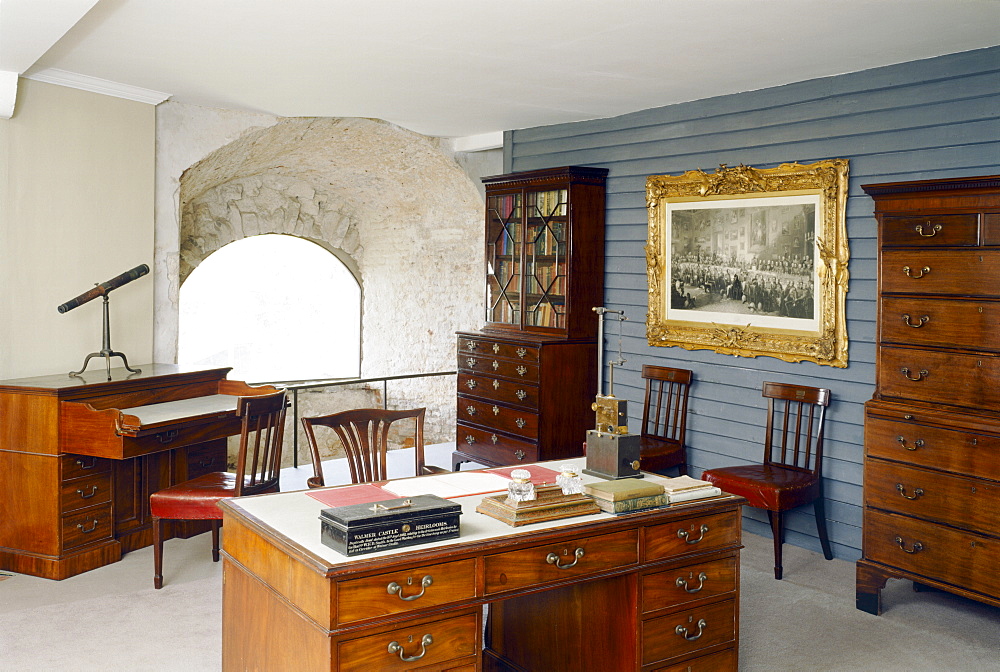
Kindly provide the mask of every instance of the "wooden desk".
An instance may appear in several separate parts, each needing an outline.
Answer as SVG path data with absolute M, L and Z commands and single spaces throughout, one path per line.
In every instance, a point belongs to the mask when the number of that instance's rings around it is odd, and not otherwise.
M 227 460 L 226 437 L 241 432 L 235 413 L 237 396 L 274 392 L 271 386 L 251 387 L 241 382 L 224 380 L 229 368 L 198 370 L 158 364 L 144 364 L 140 374 L 131 374 L 124 368 L 113 369 L 110 382 L 105 371 L 92 371 L 75 378 L 65 374 L 0 381 L 0 569 L 59 580 L 119 560 L 122 554 L 153 542 L 147 499 L 152 492 L 210 471 L 225 470 Z M 202 523 L 174 524 L 174 536 L 188 536 L 208 528 Z
M 319 514 L 324 505 L 303 491 L 223 501 L 223 670 L 321 670 L 337 672 L 408 670 L 462 672 L 483 670 L 588 671 L 736 670 L 738 656 L 739 559 L 742 499 L 730 496 L 617 518 L 603 513 L 513 528 L 474 511 L 482 495 L 454 499 L 463 506 L 461 538 L 348 558 L 321 544 Z M 484 644 L 481 640 L 483 604 L 490 605 Z M 404 588 L 398 595 L 387 588 L 394 582 Z M 392 641 L 403 647 L 390 652 Z M 553 553 L 559 562 L 546 562 Z

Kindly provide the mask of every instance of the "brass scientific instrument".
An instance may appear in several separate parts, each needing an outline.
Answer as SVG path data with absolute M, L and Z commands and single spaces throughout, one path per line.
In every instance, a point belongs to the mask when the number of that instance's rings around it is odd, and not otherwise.
M 586 445 L 586 466 L 583 470 L 586 474 L 612 480 L 643 477 L 640 471 L 640 436 L 628 432 L 627 400 L 616 398 L 613 393 L 613 367 L 622 365 L 627 361 L 622 354 L 622 323 L 628 319 L 623 312 L 595 306 L 594 311 L 599 315 L 598 336 L 598 393 L 592 407 L 595 412 L 595 429 L 587 430 Z M 618 358 L 608 362 L 608 395 L 601 394 L 603 387 L 602 373 L 603 365 L 604 322 L 607 314 L 616 315 L 619 323 Z

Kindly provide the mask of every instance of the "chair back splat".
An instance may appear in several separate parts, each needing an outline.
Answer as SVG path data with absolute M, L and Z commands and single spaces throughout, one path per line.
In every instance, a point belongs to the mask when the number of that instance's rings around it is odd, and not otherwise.
M 768 399 L 768 410 L 764 457 L 764 463 L 807 471 L 819 476 L 822 461 L 823 435 L 826 408 L 830 400 L 830 391 L 826 389 L 768 382 L 764 384 L 762 396 Z
M 641 468 L 646 471 L 659 472 L 676 466 L 681 474 L 687 474 L 686 449 L 685 445 L 688 398 L 693 373 L 689 370 L 648 365 L 643 365 L 642 376 L 645 381 L 645 390 L 640 441 L 640 458 Z
M 242 418 L 239 452 L 237 459 L 236 496 L 252 495 L 277 490 L 280 471 L 286 403 L 284 393 L 257 397 L 240 397 L 236 414 Z
M 310 448 L 317 479 L 309 479 L 310 488 L 323 485 L 320 452 L 316 431 L 317 427 L 327 427 L 335 432 L 345 451 L 353 483 L 361 483 L 388 480 L 387 465 L 387 455 L 390 445 L 390 429 L 396 421 L 413 420 L 414 425 L 415 472 L 417 476 L 432 473 L 448 473 L 444 469 L 425 464 L 424 451 L 424 426 L 425 408 L 406 410 L 389 410 L 374 408 L 348 410 L 323 416 L 305 417 L 301 419 Z

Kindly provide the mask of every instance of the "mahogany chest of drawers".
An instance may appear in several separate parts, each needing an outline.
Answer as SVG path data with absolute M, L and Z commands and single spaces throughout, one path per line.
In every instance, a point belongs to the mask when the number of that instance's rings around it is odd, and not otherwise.
M 1000 266 L 1000 176 L 862 186 L 875 199 L 875 213 L 879 223 L 878 342 L 875 395 L 866 405 L 865 436 L 863 554 L 857 565 L 857 608 L 877 615 L 881 611 L 880 592 L 889 578 L 903 578 L 1000 606 L 1000 514 Z

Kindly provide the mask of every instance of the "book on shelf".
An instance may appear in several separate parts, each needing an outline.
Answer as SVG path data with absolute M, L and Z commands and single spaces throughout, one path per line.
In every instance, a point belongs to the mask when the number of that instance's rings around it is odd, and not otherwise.
M 664 485 L 641 479 L 627 478 L 615 480 L 604 481 L 588 484 L 584 486 L 585 493 L 598 500 L 602 500 L 610 502 L 664 494 Z
M 605 500 L 600 498 L 594 497 L 592 499 L 602 511 L 613 514 L 628 513 L 665 506 L 668 502 L 665 494 L 658 494 L 656 495 L 643 496 L 613 501 Z

